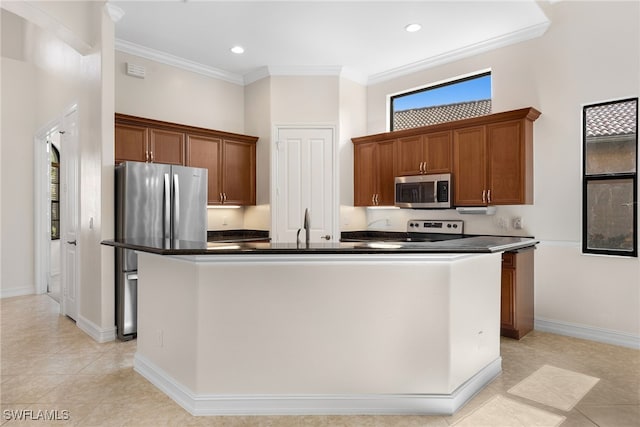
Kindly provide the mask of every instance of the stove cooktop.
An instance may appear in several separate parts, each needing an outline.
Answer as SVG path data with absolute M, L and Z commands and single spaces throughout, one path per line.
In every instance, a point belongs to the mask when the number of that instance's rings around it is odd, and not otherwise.
M 427 242 L 449 240 L 456 239 L 464 237 L 464 222 L 461 220 L 422 220 L 414 219 L 407 222 L 407 237 L 405 241 L 410 242 Z

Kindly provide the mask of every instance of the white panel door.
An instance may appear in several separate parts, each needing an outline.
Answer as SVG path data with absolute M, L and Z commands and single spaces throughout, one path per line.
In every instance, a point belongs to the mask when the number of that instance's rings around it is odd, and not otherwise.
M 72 110 L 63 120 L 60 152 L 61 162 L 61 213 L 62 269 L 62 313 L 77 321 L 78 309 L 79 251 L 78 244 L 79 204 L 79 142 L 77 116 L 77 110 Z
M 275 242 L 295 242 L 298 229 L 302 228 L 305 209 L 309 209 L 311 230 L 310 242 L 323 242 L 334 239 L 334 220 L 337 216 L 337 204 L 335 195 L 334 130 L 329 127 L 308 128 L 278 127 L 277 132 L 274 172 L 275 198 L 272 211 L 274 228 L 272 237 Z M 305 239 L 304 229 L 300 233 L 300 239 L 303 243 Z

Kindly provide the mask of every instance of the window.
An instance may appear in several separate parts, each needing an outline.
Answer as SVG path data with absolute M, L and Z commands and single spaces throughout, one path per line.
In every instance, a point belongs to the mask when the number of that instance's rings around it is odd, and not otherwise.
M 395 95 L 390 97 L 390 131 L 417 127 L 491 114 L 491 72 L 483 73 Z
M 584 106 L 583 114 L 583 253 L 590 253 L 630 256 L 637 256 L 638 251 L 637 214 L 638 193 L 637 180 L 638 140 L 637 135 L 638 113 L 638 98 Z

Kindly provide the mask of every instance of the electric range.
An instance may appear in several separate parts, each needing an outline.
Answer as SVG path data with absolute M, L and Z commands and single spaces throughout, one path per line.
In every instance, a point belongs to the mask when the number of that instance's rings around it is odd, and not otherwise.
M 404 242 L 430 242 L 456 239 L 464 237 L 464 222 L 461 220 L 427 220 L 414 219 L 407 222 L 407 236 Z

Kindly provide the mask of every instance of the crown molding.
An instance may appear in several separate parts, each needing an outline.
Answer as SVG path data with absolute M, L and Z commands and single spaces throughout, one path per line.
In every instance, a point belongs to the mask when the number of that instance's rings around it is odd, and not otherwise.
M 188 60 L 163 52 L 139 45 L 120 39 L 115 39 L 115 49 L 122 52 L 141 57 L 161 63 L 222 80 L 239 85 L 245 85 L 243 76 L 237 74 L 231 73 L 212 67 L 207 66 L 193 61 Z
M 115 39 L 115 49 L 120 51 L 204 75 L 244 86 L 270 76 L 337 76 L 348 79 L 365 86 L 372 85 L 444 64 L 470 57 L 478 54 L 539 37 L 545 33 L 550 25 L 548 20 L 541 23 L 504 35 L 490 39 L 404 66 L 368 76 L 352 68 L 340 66 L 267 66 L 261 67 L 244 75 L 227 72 L 222 70 L 139 45 L 120 39 Z
M 267 77 L 274 76 L 335 76 L 348 79 L 360 84 L 366 85 L 367 79 L 365 75 L 347 67 L 337 66 L 265 66 L 244 75 L 244 83 L 247 85 Z
M 462 48 L 455 50 L 404 66 L 379 73 L 370 76 L 367 83 L 369 85 L 377 84 L 388 80 L 444 64 L 452 62 L 476 55 L 485 52 L 542 36 L 547 30 L 550 25 L 550 21 L 546 21 L 511 33 L 466 46 Z

